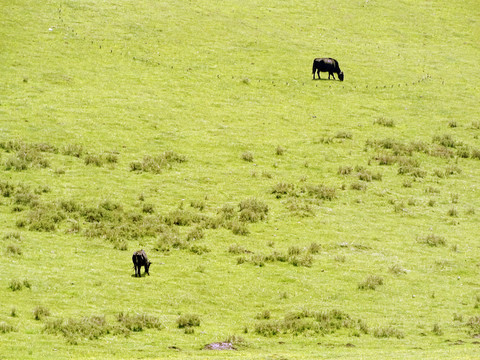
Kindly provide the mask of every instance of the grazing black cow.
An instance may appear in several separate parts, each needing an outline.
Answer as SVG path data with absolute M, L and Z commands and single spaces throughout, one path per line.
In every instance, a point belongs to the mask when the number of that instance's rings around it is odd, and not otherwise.
M 320 80 L 320 72 L 328 72 L 329 74 L 328 80 L 331 76 L 333 76 L 334 81 L 335 79 L 334 73 L 337 73 L 340 81 L 344 81 L 344 76 L 343 72 L 339 69 L 338 61 L 332 58 L 318 58 L 314 59 L 312 71 L 313 75 L 313 79 L 315 80 L 315 74 L 317 73 Z
M 151 264 L 151 263 L 148 259 L 146 254 L 144 250 L 142 248 L 142 250 L 134 252 L 132 258 L 135 270 L 135 277 L 141 277 L 141 268 L 143 265 L 145 269 L 145 273 L 149 275 L 149 268 Z

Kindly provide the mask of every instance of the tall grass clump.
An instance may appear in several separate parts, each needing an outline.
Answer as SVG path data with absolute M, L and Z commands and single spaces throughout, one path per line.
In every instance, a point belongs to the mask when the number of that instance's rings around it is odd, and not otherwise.
M 266 220 L 269 209 L 267 204 L 262 201 L 255 198 L 256 197 L 251 197 L 240 202 L 239 205 L 240 213 L 239 217 L 241 221 L 254 223 L 256 222 Z
M 374 337 L 379 338 L 391 338 L 393 337 L 399 339 L 403 339 L 405 336 L 404 332 L 392 326 L 385 326 L 387 327 L 382 327 L 376 328 L 373 332 Z
M 13 326 L 9 324 L 4 321 L 0 321 L 0 334 L 3 334 L 11 332 L 15 332 L 16 330 L 17 329 Z
M 241 156 L 242 160 L 246 161 L 247 162 L 253 162 L 254 160 L 254 156 L 252 152 L 250 151 L 244 151 Z
M 342 329 L 349 329 L 358 332 L 368 333 L 368 327 L 363 321 L 354 319 L 346 313 L 338 310 L 316 311 L 305 309 L 300 310 L 287 313 L 282 320 L 270 320 L 270 317 L 266 318 L 257 318 L 261 320 L 255 324 L 254 330 L 257 334 L 268 337 L 274 336 L 280 333 L 299 335 L 303 333 L 332 334 Z
M 187 161 L 186 157 L 173 151 L 166 151 L 158 156 L 145 155 L 142 161 L 135 161 L 130 164 L 130 171 L 137 171 L 150 172 L 155 174 L 159 174 L 165 169 L 170 169 L 174 163 L 182 163 Z
M 430 234 L 420 238 L 419 239 L 420 242 L 433 247 L 444 246 L 446 246 L 446 241 L 445 237 L 433 234 Z
M 117 314 L 117 320 L 120 325 L 125 328 L 131 331 L 135 332 L 139 332 L 145 329 L 162 329 L 163 326 L 160 320 L 156 317 L 151 315 L 146 314 L 142 314 L 130 315 L 123 312 Z
M 369 275 L 365 280 L 359 283 L 358 288 L 358 289 L 363 290 L 375 290 L 378 286 L 383 285 L 384 281 L 382 277 L 375 275 Z
M 108 334 L 112 331 L 112 327 L 107 322 L 105 316 L 93 316 L 89 317 L 85 317 L 78 319 L 71 318 L 66 320 L 61 319 L 46 321 L 43 331 L 50 334 L 61 334 L 66 338 L 67 342 L 74 345 L 78 344 L 79 340 L 84 339 L 93 340 L 98 339 Z
M 51 316 L 50 315 L 50 310 L 47 308 L 43 306 L 36 306 L 33 311 L 33 315 L 35 320 L 41 320 L 45 317 Z

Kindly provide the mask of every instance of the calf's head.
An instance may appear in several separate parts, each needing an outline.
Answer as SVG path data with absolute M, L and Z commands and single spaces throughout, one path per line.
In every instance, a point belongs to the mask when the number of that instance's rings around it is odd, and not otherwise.
M 145 264 L 145 273 L 149 275 L 150 275 L 149 272 L 149 268 L 152 262 L 151 263 L 148 259 Z
M 344 74 L 341 70 L 338 74 L 338 76 L 341 82 L 342 81 L 344 80 Z

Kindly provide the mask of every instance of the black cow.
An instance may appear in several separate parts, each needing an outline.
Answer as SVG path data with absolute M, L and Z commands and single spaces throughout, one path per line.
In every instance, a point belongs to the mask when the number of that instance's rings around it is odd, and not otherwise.
M 344 81 L 344 74 L 340 69 L 337 60 L 330 58 L 315 58 L 313 64 L 312 72 L 314 81 L 316 72 L 320 80 L 320 72 L 328 72 L 329 74 L 328 80 L 331 76 L 333 76 L 334 81 L 335 79 L 334 73 L 337 73 L 340 81 Z
M 151 263 L 148 259 L 146 254 L 144 250 L 142 248 L 142 250 L 134 252 L 132 258 L 135 270 L 135 277 L 141 277 L 141 268 L 143 265 L 145 269 L 145 273 L 149 275 L 149 268 L 151 264 Z

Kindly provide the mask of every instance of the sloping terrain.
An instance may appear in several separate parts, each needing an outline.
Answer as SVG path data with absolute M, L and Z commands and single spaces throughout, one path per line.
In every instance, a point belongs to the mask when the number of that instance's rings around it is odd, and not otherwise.
M 0 266 L 0 357 L 11 358 L 322 358 L 474 358 L 479 349 L 480 324 L 479 257 L 480 170 L 479 9 L 476 2 L 414 1 L 230 1 L 92 1 L 54 0 L 46 2 L 21 1 L 0 4 L 0 248 L 3 260 Z M 312 80 L 311 67 L 315 57 L 336 57 L 346 80 Z M 135 278 L 131 254 L 143 247 L 152 262 L 149 276 Z M 221 346 L 232 350 L 204 350 Z

